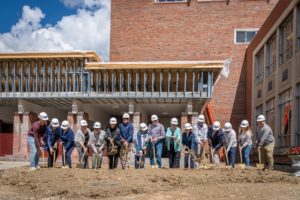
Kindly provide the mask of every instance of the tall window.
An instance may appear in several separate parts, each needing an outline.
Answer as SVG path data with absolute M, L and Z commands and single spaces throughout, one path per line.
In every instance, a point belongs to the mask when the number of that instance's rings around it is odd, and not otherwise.
M 296 122 L 297 126 L 296 139 L 296 145 L 300 145 L 300 84 L 298 84 L 297 87 L 296 103 L 297 106 L 296 107 L 297 111 L 296 109 L 297 115 L 296 115 L 297 117 Z
M 297 7 L 297 49 L 300 49 L 300 3 Z
M 275 70 L 276 64 L 276 35 L 275 33 L 267 43 L 266 62 L 266 77 L 270 75 Z
M 264 59 L 264 53 L 263 49 L 261 50 L 260 50 L 256 56 L 256 62 L 255 67 L 256 65 L 255 70 L 256 68 L 255 72 L 256 76 L 255 75 L 256 79 L 256 84 L 258 84 L 262 82 L 263 80 L 263 75 Z
M 274 132 L 275 128 L 275 100 L 274 98 L 266 102 L 266 121 L 272 129 Z
M 283 147 L 290 146 L 291 128 L 291 90 L 288 90 L 279 95 L 279 100 L 280 104 L 279 105 L 279 113 L 280 133 L 278 137 L 279 137 L 280 146 Z
M 280 57 L 280 64 L 282 64 L 287 60 L 292 57 L 293 52 L 292 50 L 293 44 L 292 40 L 293 34 L 293 30 L 292 21 L 293 15 L 290 15 L 280 27 L 280 49 L 279 47 L 280 53 L 279 51 Z
M 236 29 L 235 32 L 235 41 L 233 41 L 237 44 L 242 44 L 246 43 L 246 44 L 250 43 L 256 34 L 258 30 L 259 29 Z
M 256 116 L 255 115 L 256 119 L 258 116 L 263 114 L 263 105 L 260 105 L 256 107 L 256 112 L 255 114 Z

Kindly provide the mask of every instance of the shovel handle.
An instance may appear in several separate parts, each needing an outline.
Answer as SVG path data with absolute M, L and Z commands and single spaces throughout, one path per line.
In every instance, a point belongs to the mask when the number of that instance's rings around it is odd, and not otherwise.
M 241 146 L 239 144 L 239 148 L 240 158 L 240 162 L 243 163 L 242 157 L 242 153 Z

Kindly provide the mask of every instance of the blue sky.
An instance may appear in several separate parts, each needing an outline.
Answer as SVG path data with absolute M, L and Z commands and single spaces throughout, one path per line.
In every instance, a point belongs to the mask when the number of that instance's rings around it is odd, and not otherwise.
M 44 25 L 49 24 L 54 24 L 58 21 L 64 16 L 70 15 L 76 13 L 76 8 L 69 8 L 64 5 L 62 1 L 56 0 L 1 0 L 2 5 L 6 5 L 0 7 L 0 19 L 4 19 L 6 20 L 1 20 L 0 31 L 0 33 L 9 32 L 12 25 L 14 25 L 22 15 L 22 8 L 24 5 L 28 5 L 31 7 L 38 7 L 45 13 L 46 17 L 42 20 L 42 24 Z
M 32 52 L 86 50 L 92 50 L 97 52 L 99 56 L 103 57 L 107 62 L 109 58 L 110 18 L 110 0 L 1 0 L 2 5 L 6 5 L 0 7 L 0 18 L 2 19 L 0 25 L 0 52 Z

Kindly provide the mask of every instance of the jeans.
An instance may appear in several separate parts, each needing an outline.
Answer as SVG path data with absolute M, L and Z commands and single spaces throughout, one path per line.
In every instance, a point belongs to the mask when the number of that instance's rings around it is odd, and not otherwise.
M 175 152 L 174 148 L 171 148 L 169 152 L 169 167 L 172 168 L 179 168 L 180 166 L 180 161 L 181 153 L 180 151 L 176 152 Z
M 30 156 L 29 158 L 30 162 L 30 166 L 33 167 L 37 167 L 39 164 L 39 157 L 40 151 L 39 147 L 36 146 L 34 137 L 30 136 L 28 136 L 28 142 L 30 150 Z
M 155 144 L 151 143 L 150 142 L 149 148 L 150 146 L 150 165 L 153 166 L 154 164 L 154 149 L 155 148 L 156 159 L 156 163 L 160 169 L 162 164 L 161 161 L 161 160 L 163 145 L 163 140 L 158 140 Z M 153 149 L 153 144 L 154 146 L 154 147 Z
M 95 168 L 101 168 L 101 166 L 102 164 L 104 151 L 100 151 L 102 152 L 95 154 L 93 151 L 92 165 L 93 170 Z M 98 146 L 97 149 L 98 151 Z M 96 164 L 97 161 L 97 166 Z
M 188 153 L 186 153 L 184 159 L 184 168 L 188 168 L 189 166 L 189 162 L 190 164 L 190 168 L 195 168 L 195 164 L 194 160 L 195 160 L 194 156 Z
M 242 158 L 247 168 L 248 167 L 250 166 L 250 154 L 252 147 L 252 145 L 248 145 L 242 149 Z
M 64 167 L 66 164 L 67 162 L 67 164 L 69 167 L 70 169 L 72 166 L 72 162 L 71 157 L 74 147 L 73 145 L 71 148 L 66 151 L 64 146 L 63 148 L 62 163 Z M 66 163 L 64 162 L 66 161 Z
M 231 147 L 228 153 L 229 163 L 230 166 L 234 168 L 235 166 L 236 157 L 236 153 L 237 147 Z
M 55 163 L 57 159 L 58 153 L 58 149 L 56 148 L 57 149 L 53 149 L 53 152 L 51 156 L 50 149 L 50 148 L 47 149 L 48 153 L 48 168 L 54 167 L 53 166 L 53 161 Z M 54 153 L 55 155 L 55 161 L 54 158 Z
M 119 152 L 115 155 L 109 156 L 111 155 L 108 156 L 109 160 L 109 169 L 116 169 L 118 165 Z

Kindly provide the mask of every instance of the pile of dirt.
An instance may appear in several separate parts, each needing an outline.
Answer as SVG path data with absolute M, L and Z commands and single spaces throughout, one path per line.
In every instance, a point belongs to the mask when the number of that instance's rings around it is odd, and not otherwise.
M 63 169 L 59 168 L 51 169 L 44 168 L 31 172 L 26 168 L 18 168 L 14 169 L 0 171 L 0 199 L 61 199 L 136 199 L 140 198 L 147 199 L 245 199 L 300 199 L 300 180 L 286 172 L 274 171 L 263 172 L 256 169 L 247 170 L 215 169 L 209 170 L 159 169 L 152 169 L 148 168 L 141 170 L 128 169 L 124 170 L 120 169 L 114 170 L 101 169 L 97 170 L 93 169 Z

